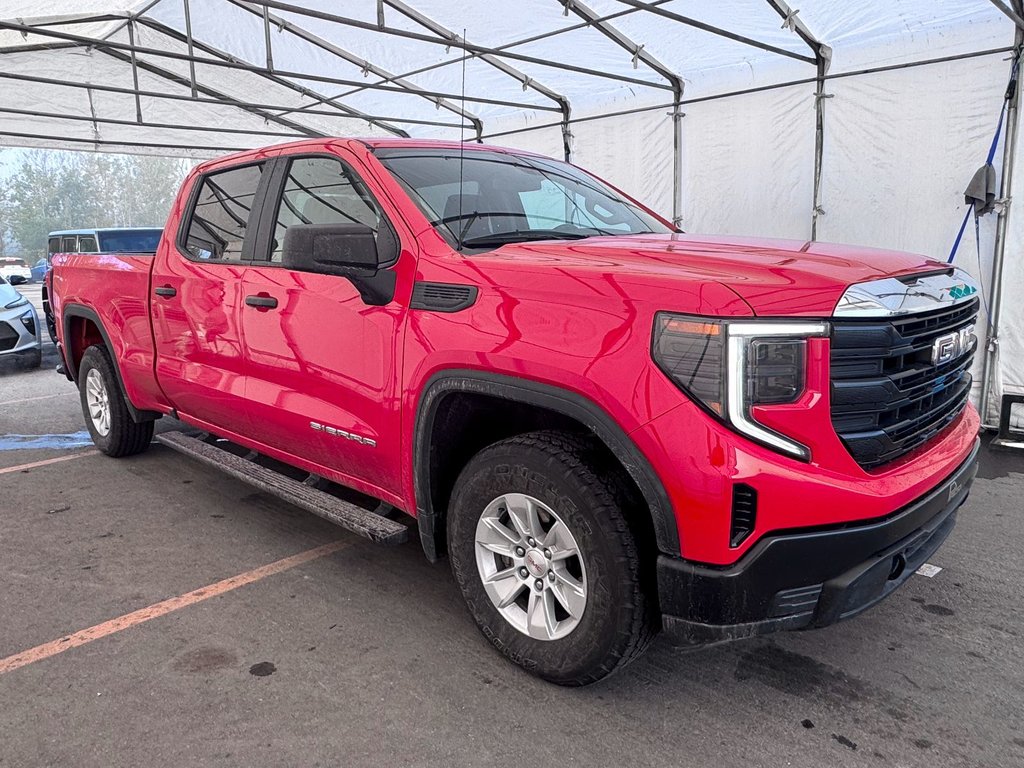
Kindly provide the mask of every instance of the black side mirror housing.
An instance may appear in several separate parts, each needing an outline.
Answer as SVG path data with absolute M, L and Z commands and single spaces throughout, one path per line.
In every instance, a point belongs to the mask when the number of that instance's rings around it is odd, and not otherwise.
M 398 237 L 384 221 L 376 234 L 371 227 L 357 223 L 292 225 L 287 229 L 282 248 L 282 266 L 291 270 L 341 276 L 349 279 L 357 289 L 365 303 L 372 305 L 385 305 L 394 298 L 396 279 L 395 272 L 383 268 L 395 263 L 399 254 Z
M 354 224 L 314 224 L 294 225 L 287 228 L 282 251 L 282 266 L 289 269 L 350 277 L 369 277 L 378 270 L 379 262 L 375 233 L 368 225 Z

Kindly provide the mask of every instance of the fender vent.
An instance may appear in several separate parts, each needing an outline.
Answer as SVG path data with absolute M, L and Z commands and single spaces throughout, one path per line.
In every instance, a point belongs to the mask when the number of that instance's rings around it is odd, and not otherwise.
M 478 296 L 478 289 L 474 286 L 428 282 L 417 282 L 414 286 L 410 308 L 443 312 L 457 312 L 472 306 Z
M 730 534 L 730 546 L 734 548 L 738 546 L 753 532 L 756 520 L 757 492 L 753 487 L 740 483 L 735 485 L 733 489 L 732 512 Z

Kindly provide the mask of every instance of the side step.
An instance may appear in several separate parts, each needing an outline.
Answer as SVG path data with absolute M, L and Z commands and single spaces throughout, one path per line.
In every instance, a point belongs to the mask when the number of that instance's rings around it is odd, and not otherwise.
M 380 544 L 396 545 L 406 542 L 409 529 L 400 523 L 341 499 L 326 492 L 258 464 L 178 431 L 169 431 L 156 436 L 157 441 L 175 450 L 216 468 L 265 492 L 308 511 L 357 534 Z

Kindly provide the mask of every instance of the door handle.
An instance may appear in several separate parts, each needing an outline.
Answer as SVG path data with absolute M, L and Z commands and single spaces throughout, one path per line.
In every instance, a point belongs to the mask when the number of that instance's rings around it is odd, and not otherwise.
M 245 301 L 246 305 L 260 309 L 275 309 L 278 305 L 278 300 L 275 298 L 265 294 L 260 294 L 258 295 L 254 295 L 246 296 Z
M 162 286 L 154 289 L 154 293 L 159 296 L 166 297 L 172 297 L 176 296 L 176 289 L 170 286 Z

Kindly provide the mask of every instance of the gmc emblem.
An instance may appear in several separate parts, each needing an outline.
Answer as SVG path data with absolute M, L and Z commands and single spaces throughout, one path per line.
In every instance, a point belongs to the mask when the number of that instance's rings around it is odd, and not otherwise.
M 974 326 L 970 325 L 959 330 L 936 338 L 933 343 L 931 353 L 931 363 L 936 366 L 941 365 L 956 359 L 969 352 L 973 343 Z

